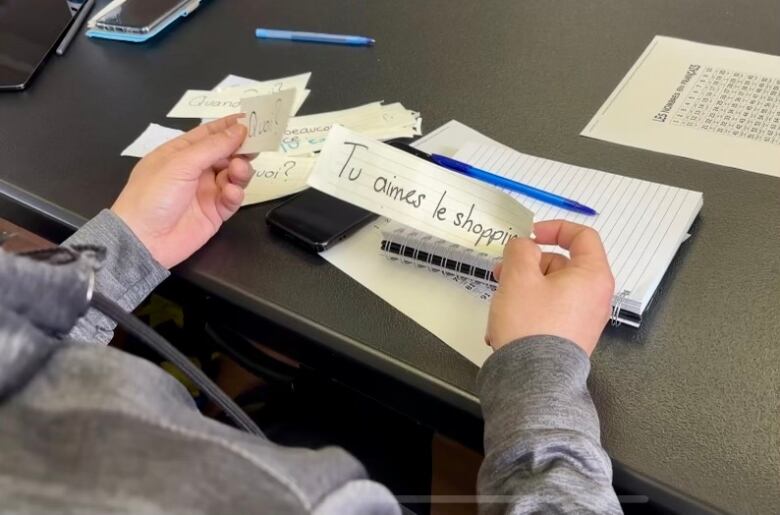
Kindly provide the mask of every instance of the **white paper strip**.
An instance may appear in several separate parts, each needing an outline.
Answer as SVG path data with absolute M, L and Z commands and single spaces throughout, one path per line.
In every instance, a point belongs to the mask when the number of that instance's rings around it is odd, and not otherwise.
M 309 185 L 331 195 L 419 230 L 457 244 L 495 255 L 501 255 L 504 244 L 513 236 L 529 236 L 532 232 L 533 214 L 510 196 L 496 188 L 445 169 L 400 150 L 339 126 L 334 126 L 309 178 Z

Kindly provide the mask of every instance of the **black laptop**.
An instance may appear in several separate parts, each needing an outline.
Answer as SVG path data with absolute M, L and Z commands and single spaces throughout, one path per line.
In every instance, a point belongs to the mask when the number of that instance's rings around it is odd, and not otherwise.
M 0 0 L 0 90 L 20 90 L 26 87 L 35 73 L 51 52 L 72 21 L 72 12 L 67 0 Z

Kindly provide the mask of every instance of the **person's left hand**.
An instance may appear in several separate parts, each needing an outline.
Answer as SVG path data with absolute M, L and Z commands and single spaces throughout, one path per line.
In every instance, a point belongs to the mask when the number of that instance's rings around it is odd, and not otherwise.
M 250 182 L 252 171 L 247 159 L 233 155 L 246 138 L 246 128 L 237 122 L 240 115 L 233 115 L 198 127 L 162 145 L 144 157 L 133 169 L 127 183 L 112 207 L 112 211 L 124 221 L 160 264 L 167 268 L 171 268 L 186 259 L 206 243 L 217 231 L 240 207 L 244 195 L 243 188 Z

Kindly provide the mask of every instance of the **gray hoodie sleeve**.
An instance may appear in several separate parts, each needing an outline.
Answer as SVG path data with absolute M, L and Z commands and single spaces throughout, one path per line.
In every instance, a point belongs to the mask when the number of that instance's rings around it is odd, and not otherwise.
M 485 458 L 479 473 L 478 490 L 483 499 L 481 514 L 513 513 L 623 513 L 611 484 L 612 476 L 611 461 L 601 445 L 598 416 L 586 386 L 590 365 L 587 355 L 571 341 L 551 336 L 533 336 L 516 341 L 501 348 L 486 361 L 478 376 L 478 387 L 485 423 Z
M 135 309 L 155 287 L 168 277 L 169 272 L 153 258 L 145 247 L 125 223 L 110 210 L 104 209 L 62 244 L 64 246 L 83 244 L 103 245 L 108 250 L 105 261 L 96 275 L 95 289 L 115 301 L 128 311 Z M 68 336 L 75 341 L 107 343 L 112 339 L 115 323 L 91 308 L 73 328 Z

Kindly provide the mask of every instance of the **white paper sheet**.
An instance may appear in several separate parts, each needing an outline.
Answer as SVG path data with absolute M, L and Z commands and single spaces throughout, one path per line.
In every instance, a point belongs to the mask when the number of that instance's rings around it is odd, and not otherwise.
M 489 304 L 476 295 L 469 293 L 459 282 L 452 280 L 443 280 L 441 276 L 425 269 L 402 265 L 390 261 L 380 253 L 381 227 L 377 224 L 366 227 L 322 254 L 325 259 L 423 327 L 479 367 L 493 351 L 484 342 Z M 451 121 L 420 139 L 413 145 L 424 151 L 453 156 L 459 147 L 469 141 L 498 144 L 488 137 L 456 121 Z
M 597 230 L 603 242 L 615 280 L 616 289 L 613 303 L 640 315 L 651 298 L 703 203 L 702 193 L 568 164 L 525 154 L 502 145 L 467 143 L 455 154 L 457 159 L 520 182 L 573 199 L 596 210 L 599 215 L 589 216 L 565 210 L 513 192 L 507 192 L 534 212 L 536 221 L 562 219 L 589 226 Z M 547 251 L 565 252 L 555 246 Z
M 425 269 L 390 261 L 379 252 L 382 231 L 375 226 L 369 226 L 321 255 L 332 264 L 362 284 L 384 300 L 422 326 L 479 367 L 492 351 L 483 343 L 489 307 L 487 300 L 492 292 L 485 290 L 475 291 L 474 285 L 463 279 L 444 280 L 440 275 Z M 456 121 L 451 121 L 417 141 L 414 146 L 426 152 L 454 156 L 460 148 L 470 143 L 489 146 L 497 151 L 512 149 Z M 687 237 L 683 233 L 676 247 Z
M 582 135 L 621 144 L 680 156 L 780 177 L 780 57 L 660 36 L 656 36 L 583 131 Z
M 183 134 L 183 131 L 166 127 L 152 123 L 144 131 L 141 135 L 126 148 L 122 151 L 121 156 L 137 157 L 141 158 L 159 146 Z
M 331 129 L 326 143 L 308 180 L 309 185 L 321 191 L 436 237 L 490 254 L 501 255 L 503 247 L 510 238 L 532 234 L 533 214 L 514 199 L 497 188 L 450 171 L 395 148 L 336 125 Z
M 364 228 L 321 255 L 327 260 L 410 318 L 425 328 L 479 367 L 493 351 L 484 342 L 489 304 L 475 295 L 471 295 L 458 284 L 426 269 L 391 262 L 380 253 L 381 225 L 384 220 Z

